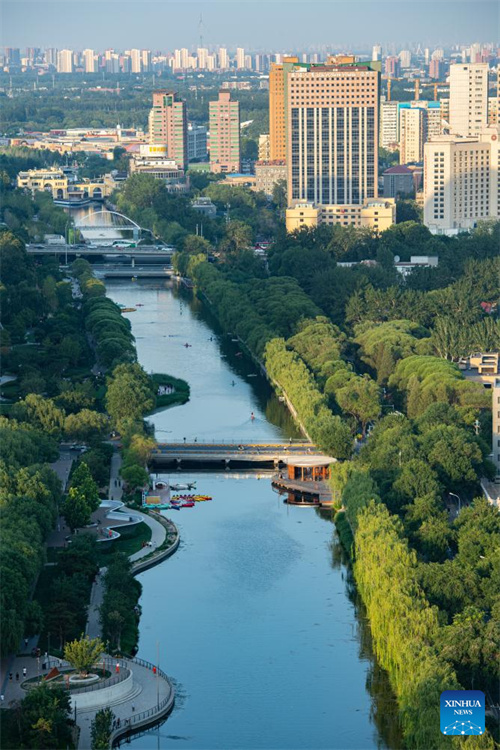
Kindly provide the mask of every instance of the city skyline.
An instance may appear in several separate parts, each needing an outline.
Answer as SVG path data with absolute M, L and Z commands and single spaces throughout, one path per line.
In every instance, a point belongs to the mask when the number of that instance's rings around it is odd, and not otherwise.
M 265 3 L 251 0 L 237 4 L 231 0 L 224 2 L 156 2 L 149 0 L 140 4 L 110 0 L 82 4 L 69 0 L 64 3 L 64 15 L 61 20 L 61 2 L 54 1 L 41 3 L 7 0 L 2 5 L 1 14 L 3 33 L 2 43 L 7 46 L 29 46 L 82 47 L 82 38 L 88 47 L 123 47 L 134 46 L 163 49 L 178 46 L 198 46 L 202 35 L 204 46 L 242 46 L 252 50 L 264 49 L 310 48 L 327 45 L 339 48 L 368 46 L 375 42 L 386 44 L 396 42 L 402 45 L 415 43 L 452 45 L 491 41 L 492 29 L 498 29 L 498 3 L 442 0 L 436 3 L 401 0 L 397 2 L 331 2 L 293 3 L 285 5 L 280 2 Z M 126 13 L 120 12 L 120 25 L 116 24 L 117 5 L 126 8 Z M 432 7 L 432 25 L 424 7 Z M 453 12 L 453 25 L 449 24 L 449 12 Z M 266 23 L 262 25 L 262 12 L 266 13 Z M 175 11 L 175 26 L 169 22 Z M 283 15 L 286 11 L 287 23 L 283 24 Z

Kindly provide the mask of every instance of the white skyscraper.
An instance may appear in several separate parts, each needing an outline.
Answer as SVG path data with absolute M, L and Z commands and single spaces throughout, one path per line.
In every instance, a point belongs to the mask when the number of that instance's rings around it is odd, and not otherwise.
M 405 108 L 400 110 L 400 163 L 405 164 L 418 162 L 422 161 L 424 144 L 427 139 L 427 111 L 422 108 L 416 107 L 414 108 Z
M 380 145 L 384 148 L 391 150 L 397 150 L 399 141 L 399 102 L 395 101 L 382 101 L 380 105 Z
M 96 69 L 95 63 L 96 63 L 94 52 L 92 49 L 85 49 L 83 52 L 83 59 L 84 69 L 86 73 L 94 73 Z
M 226 48 L 219 48 L 218 55 L 218 68 L 221 70 L 226 70 L 229 66 L 229 62 L 228 53 Z
M 208 49 L 204 48 L 197 48 L 197 65 L 198 69 L 202 69 L 202 70 L 207 68 Z
M 152 67 L 152 56 L 150 50 L 142 50 L 141 53 L 142 70 L 145 72 L 150 72 Z
M 62 50 L 58 52 L 57 63 L 57 73 L 73 73 L 73 50 Z
M 399 57 L 401 64 L 401 68 L 406 69 L 411 67 L 411 52 L 408 50 L 403 50 L 399 53 Z
M 245 52 L 244 48 L 237 48 L 236 53 L 236 65 L 238 69 L 244 69 L 245 67 Z
M 456 135 L 469 136 L 475 136 L 482 132 L 487 125 L 488 111 L 488 63 L 475 63 L 467 64 L 457 63 L 450 66 L 450 122 L 451 132 Z
M 181 68 L 186 70 L 189 66 L 189 52 L 187 48 L 182 48 L 180 51 Z
M 464 137 L 452 135 L 444 135 L 431 140 L 424 147 L 424 223 L 433 233 L 454 234 L 474 228 L 480 220 L 499 219 L 499 138 L 500 132 L 498 126 L 491 126 L 475 137 Z
M 130 55 L 131 53 L 131 73 L 142 73 L 142 57 L 141 50 L 137 49 L 132 49 Z
M 182 65 L 181 64 L 181 50 L 175 48 L 174 52 L 173 65 L 174 69 L 181 69 Z
M 371 56 L 372 61 L 376 61 L 381 59 L 381 55 L 382 51 L 381 45 L 377 45 L 379 44 L 373 46 L 372 51 L 372 58 Z

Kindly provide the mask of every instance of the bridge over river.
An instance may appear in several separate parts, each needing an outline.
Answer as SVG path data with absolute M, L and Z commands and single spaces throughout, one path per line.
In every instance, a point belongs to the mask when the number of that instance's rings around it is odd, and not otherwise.
M 232 443 L 228 442 L 158 443 L 152 454 L 152 462 L 157 463 L 163 463 L 176 462 L 177 464 L 190 462 L 207 464 L 211 463 L 228 465 L 235 463 L 242 464 L 273 465 L 286 464 L 291 458 L 298 462 L 303 461 L 312 457 L 324 458 L 326 463 L 330 458 L 324 456 L 312 443 L 305 441 L 294 441 L 292 442 L 276 442 Z

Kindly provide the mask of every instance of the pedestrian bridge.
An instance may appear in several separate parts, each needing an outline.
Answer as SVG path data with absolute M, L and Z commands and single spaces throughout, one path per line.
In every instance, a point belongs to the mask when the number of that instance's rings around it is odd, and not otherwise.
M 315 456 L 319 457 L 323 455 L 314 445 L 306 441 L 294 441 L 290 442 L 260 443 L 212 442 L 197 442 L 157 443 L 157 447 L 153 450 L 151 458 L 152 463 L 157 464 L 176 463 L 177 465 L 184 463 L 217 464 L 227 466 L 231 464 L 279 465 L 284 464 L 292 458 L 298 461 Z

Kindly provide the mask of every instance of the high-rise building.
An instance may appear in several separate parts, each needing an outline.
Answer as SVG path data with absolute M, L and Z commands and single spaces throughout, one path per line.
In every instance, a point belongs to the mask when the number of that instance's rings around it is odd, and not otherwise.
M 393 151 L 398 149 L 399 141 L 399 102 L 395 101 L 382 101 L 380 104 L 380 145 L 384 148 Z
M 49 65 L 57 66 L 58 52 L 56 48 L 47 48 L 44 52 L 44 56 L 45 62 Z
M 441 135 L 442 131 L 442 115 L 440 102 L 420 100 L 398 104 L 399 120 L 399 132 L 400 163 L 404 164 L 423 161 L 424 149 L 425 142 L 431 138 Z
M 84 69 L 85 73 L 96 73 L 96 60 L 94 52 L 92 49 L 85 49 L 82 54 L 83 54 L 83 59 Z
M 150 72 L 152 69 L 152 55 L 150 50 L 145 49 L 141 51 L 141 58 L 142 68 L 143 72 Z
M 21 63 L 20 48 L 15 48 L 5 47 L 5 61 L 8 66 L 19 66 Z
M 286 76 L 286 95 L 287 117 L 286 125 L 288 174 L 287 179 L 288 205 L 291 209 L 306 202 L 320 208 L 323 222 L 361 225 L 361 208 L 377 197 L 378 183 L 378 168 L 380 63 L 365 63 L 307 66 L 295 66 Z
M 407 69 L 411 67 L 411 52 L 408 50 L 403 50 L 399 53 L 399 57 L 402 69 Z
M 478 136 L 463 137 L 454 135 L 444 135 L 433 139 L 424 145 L 424 223 L 433 233 L 446 234 L 454 234 L 474 228 L 478 221 L 492 219 L 496 220 L 500 217 L 499 204 L 499 138 L 500 132 L 498 126 L 486 127 Z
M 180 61 L 181 63 L 180 68 L 186 70 L 189 66 L 189 52 L 187 48 L 182 48 L 180 51 Z
M 399 78 L 401 73 L 401 62 L 399 58 L 395 56 L 388 56 L 385 61 L 385 75 L 389 78 Z
M 258 161 L 270 161 L 270 139 L 269 134 L 259 134 L 258 151 Z
M 372 53 L 372 58 L 371 56 L 372 61 L 376 61 L 381 59 L 382 49 L 381 45 L 377 44 L 373 46 Z
M 221 70 L 225 70 L 229 68 L 229 60 L 228 53 L 226 48 L 219 48 L 218 55 L 218 68 Z
M 187 122 L 185 102 L 179 99 L 176 93 L 164 90 L 153 91 L 153 106 L 149 115 L 149 139 L 151 144 L 161 144 L 167 146 L 167 158 L 175 161 L 181 170 L 185 170 L 187 162 Z
M 202 70 L 207 69 L 208 65 L 207 63 L 208 57 L 208 48 L 197 48 L 197 67 Z
M 58 53 L 57 62 L 57 73 L 73 73 L 73 50 L 62 50 Z
M 414 162 L 420 162 L 423 158 L 423 152 L 424 144 L 427 140 L 427 113 L 425 109 L 419 107 L 400 109 L 400 164 L 406 164 Z
M 236 53 L 236 67 L 239 69 L 244 69 L 245 67 L 245 52 L 244 48 L 237 48 Z
M 436 59 L 432 59 L 429 64 L 429 78 L 436 80 L 443 80 L 445 73 L 445 65 L 444 61 Z
M 430 60 L 430 52 L 429 48 L 425 48 L 424 53 L 424 61 L 425 65 L 428 65 Z
M 207 130 L 206 126 L 188 123 L 187 136 L 188 161 L 196 160 L 199 161 L 206 161 L 207 157 Z
M 287 111 L 286 102 L 285 80 L 288 73 L 295 65 L 299 63 L 298 57 L 286 57 L 282 63 L 272 63 L 269 75 L 269 121 L 270 131 L 269 138 L 270 160 L 286 160 L 286 134 L 285 127 Z
M 137 49 L 132 49 L 130 53 L 131 61 L 131 73 L 142 73 L 142 57 L 141 50 Z
M 456 135 L 469 136 L 477 135 L 483 131 L 487 124 L 488 110 L 488 63 L 461 64 L 457 63 L 450 66 L 450 122 L 451 132 Z
M 210 159 L 210 171 L 216 173 L 240 172 L 240 123 L 239 102 L 231 100 L 231 96 L 229 90 L 221 90 L 217 101 L 209 102 Z

